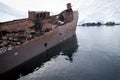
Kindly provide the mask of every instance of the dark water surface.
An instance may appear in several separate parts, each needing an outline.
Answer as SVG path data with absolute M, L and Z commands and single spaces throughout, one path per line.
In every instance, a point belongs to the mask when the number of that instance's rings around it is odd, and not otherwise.
M 33 72 L 29 73 L 26 74 L 28 75 L 23 75 L 17 80 L 120 80 L 120 26 L 106 27 L 108 26 L 94 27 L 82 27 L 78 26 L 76 32 L 76 37 L 74 36 L 71 41 L 67 41 L 65 45 L 65 43 L 60 45 L 59 47 L 53 49 L 53 51 L 51 51 L 54 55 L 54 53 L 57 54 L 51 57 L 53 58 L 47 59 L 47 62 L 43 63 L 42 66 L 38 66 Z

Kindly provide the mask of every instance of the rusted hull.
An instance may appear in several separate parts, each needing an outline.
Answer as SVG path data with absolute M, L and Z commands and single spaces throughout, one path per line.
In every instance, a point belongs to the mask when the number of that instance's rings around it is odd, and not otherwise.
M 56 28 L 55 28 L 49 32 L 48 32 L 43 35 L 25 43 L 20 46 L 13 49 L 5 52 L 5 53 L 0 55 L 0 75 L 1 75 L 15 68 L 21 64 L 27 61 L 36 56 L 41 54 L 43 52 L 51 48 L 60 43 L 69 38 L 75 33 L 78 17 L 78 12 L 74 12 L 74 20 L 71 22 L 64 25 L 60 26 Z

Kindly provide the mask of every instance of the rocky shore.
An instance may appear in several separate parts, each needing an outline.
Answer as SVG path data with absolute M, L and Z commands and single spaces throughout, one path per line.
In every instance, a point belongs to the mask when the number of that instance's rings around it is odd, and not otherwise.
M 110 22 L 103 23 L 101 22 L 86 22 L 88 23 L 84 23 L 80 25 L 77 26 L 100 26 L 104 25 L 109 26 L 120 25 L 120 23 Z

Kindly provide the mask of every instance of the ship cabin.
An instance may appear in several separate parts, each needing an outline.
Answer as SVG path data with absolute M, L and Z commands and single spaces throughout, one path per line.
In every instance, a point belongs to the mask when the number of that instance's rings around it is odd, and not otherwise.
M 45 12 L 41 11 L 43 12 L 35 11 L 30 11 L 28 12 L 29 18 L 29 19 L 35 22 L 39 21 L 40 20 L 45 19 L 50 17 L 50 12 Z

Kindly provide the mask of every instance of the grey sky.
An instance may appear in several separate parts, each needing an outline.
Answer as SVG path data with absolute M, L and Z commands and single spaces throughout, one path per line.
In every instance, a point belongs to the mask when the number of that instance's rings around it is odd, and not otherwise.
M 2 2 L 14 8 L 25 11 L 32 10 L 44 11 L 42 10 L 57 12 L 55 11 L 60 11 L 66 8 L 66 4 L 70 2 L 71 3 L 72 3 L 73 8 L 76 9 L 77 9 L 78 5 L 81 0 L 0 0 Z

